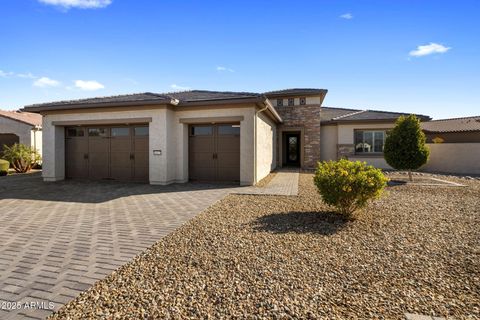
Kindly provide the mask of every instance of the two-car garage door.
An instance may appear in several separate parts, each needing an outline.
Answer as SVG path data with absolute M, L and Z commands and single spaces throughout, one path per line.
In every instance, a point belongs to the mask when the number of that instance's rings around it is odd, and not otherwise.
M 65 134 L 66 138 L 65 155 L 66 178 L 106 179 L 130 181 L 148 181 L 148 152 L 149 128 L 145 125 L 138 125 L 134 126 L 125 126 L 67 127 Z

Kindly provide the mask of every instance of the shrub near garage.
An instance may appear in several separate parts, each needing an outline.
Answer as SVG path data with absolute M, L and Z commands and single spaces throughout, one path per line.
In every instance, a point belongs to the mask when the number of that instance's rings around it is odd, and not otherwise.
M 4 145 L 4 150 L 3 154 L 4 158 L 10 162 L 14 170 L 18 173 L 25 173 L 30 171 L 41 159 L 41 158 L 37 151 L 33 148 L 29 146 L 22 144 L 15 144 L 11 146 Z
M 377 198 L 381 195 L 386 185 L 388 180 L 383 174 L 381 170 L 368 165 L 364 162 L 356 161 L 355 162 L 344 159 L 337 161 L 319 162 L 314 178 L 314 182 L 324 202 L 336 208 L 339 212 L 348 216 L 352 215 L 355 211 L 366 206 L 369 200 Z
M 6 176 L 8 173 L 8 171 L 10 164 L 9 162 L 3 159 L 0 159 L 0 176 Z

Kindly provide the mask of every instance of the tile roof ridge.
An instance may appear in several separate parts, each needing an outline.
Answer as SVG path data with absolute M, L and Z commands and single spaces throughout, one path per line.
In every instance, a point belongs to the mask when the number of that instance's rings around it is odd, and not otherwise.
M 343 119 L 343 118 L 359 114 L 369 111 L 367 110 L 358 110 L 358 111 L 350 113 L 343 115 L 333 118 L 332 119 L 332 120 L 336 120 Z

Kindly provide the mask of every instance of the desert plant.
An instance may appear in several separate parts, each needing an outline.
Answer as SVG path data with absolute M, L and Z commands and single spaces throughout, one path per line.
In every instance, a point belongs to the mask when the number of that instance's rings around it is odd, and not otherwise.
M 379 197 L 387 183 L 388 179 L 383 174 L 381 170 L 368 165 L 364 162 L 357 161 L 353 162 L 345 159 L 342 159 L 337 161 L 319 162 L 316 171 L 314 178 L 314 182 L 324 202 L 334 207 L 341 213 L 350 216 L 357 210 L 365 207 L 370 199 L 374 199 Z
M 14 170 L 19 173 L 24 173 L 30 171 L 33 166 L 41 160 L 40 156 L 36 150 L 30 147 L 23 144 L 16 144 L 9 146 L 4 145 L 3 157 L 10 162 Z
M 414 115 L 410 115 L 406 117 L 404 115 L 397 119 L 395 127 L 389 132 L 385 141 L 384 150 L 384 157 L 387 163 L 392 167 L 398 170 L 408 170 L 409 176 L 409 180 L 412 181 L 412 170 L 418 169 L 428 161 L 429 154 L 429 150 L 425 143 L 426 139 L 425 135 L 421 129 L 420 124 L 420 120 Z

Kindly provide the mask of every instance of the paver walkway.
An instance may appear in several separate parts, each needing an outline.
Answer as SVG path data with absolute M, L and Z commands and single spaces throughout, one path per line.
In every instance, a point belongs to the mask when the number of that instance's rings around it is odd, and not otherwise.
M 264 187 L 249 187 L 239 188 L 233 191 L 233 193 L 240 194 L 246 194 L 269 195 L 280 195 L 293 196 L 298 195 L 298 190 L 299 170 L 283 170 L 276 173 L 275 177 Z
M 92 285 L 96 281 L 102 279 L 206 208 L 230 193 L 274 195 L 297 195 L 299 171 L 277 173 L 267 186 L 262 188 L 225 186 L 202 184 L 179 184 L 167 186 L 156 186 L 128 183 L 80 181 L 73 180 L 54 183 L 43 183 L 39 174 L 1 177 L 0 185 L 0 319 L 43 319 Z
M 43 183 L 38 175 L 2 177 L 0 183 L 0 319 L 44 318 L 67 302 L 122 265 L 197 214 L 230 192 L 232 188 L 195 184 L 182 184 L 170 186 L 155 186 L 140 184 L 71 181 L 54 183 Z M 21 310 L 11 310 L 20 306 Z M 26 305 L 33 308 L 25 310 Z

